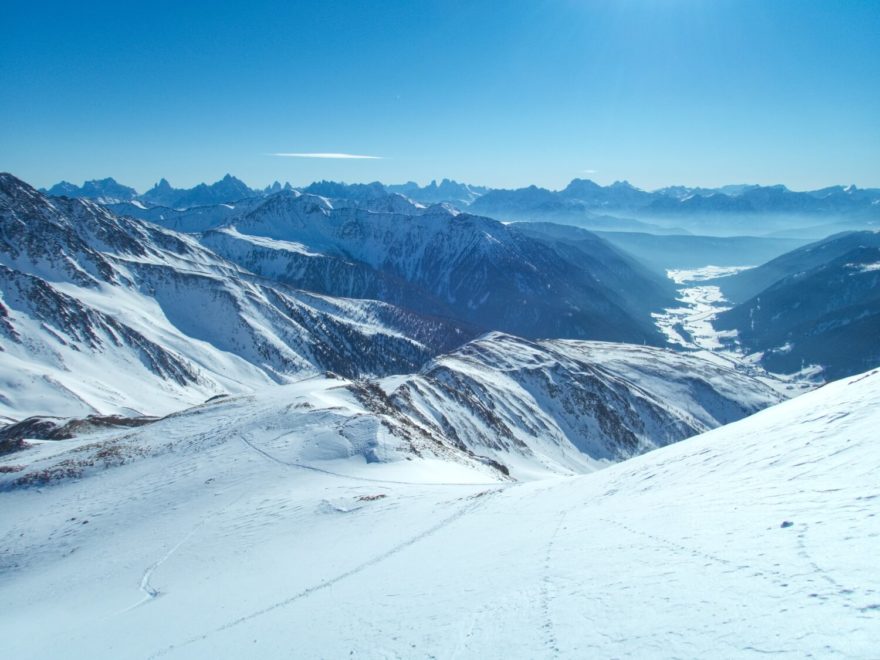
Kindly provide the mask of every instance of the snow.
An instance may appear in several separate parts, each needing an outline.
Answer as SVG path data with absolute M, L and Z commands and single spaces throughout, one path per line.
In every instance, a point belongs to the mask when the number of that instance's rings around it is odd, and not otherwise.
M 50 486 L 2 491 L 0 602 L 0 631 L 8 657 L 218 658 L 225 657 L 750 657 L 771 653 L 801 657 L 873 657 L 880 641 L 880 581 L 874 553 L 880 534 L 877 478 L 880 456 L 874 433 L 880 418 L 880 371 L 829 385 L 736 423 L 586 476 L 514 484 L 492 483 L 480 469 L 433 459 L 369 464 L 342 456 L 315 462 L 324 472 L 296 467 L 293 457 L 310 438 L 307 428 L 277 438 L 283 414 L 267 415 L 269 401 L 233 400 L 203 407 L 141 431 L 143 443 L 155 447 L 171 437 L 176 449 Z M 326 382 L 315 380 L 272 390 L 275 404 L 331 403 L 343 418 L 352 413 L 349 399 Z
M 662 313 L 652 314 L 656 324 L 670 344 L 698 352 L 704 357 L 727 365 L 759 379 L 779 391 L 789 396 L 812 389 L 817 383 L 818 368 L 811 366 L 795 374 L 787 375 L 767 373 L 759 364 L 760 354 L 745 355 L 737 346 L 737 331 L 719 331 L 714 328 L 713 322 L 721 312 L 726 311 L 732 307 L 718 286 L 698 284 L 704 281 L 736 274 L 753 266 L 720 267 L 710 265 L 699 269 L 668 270 L 667 275 L 671 280 L 682 287 L 678 290 L 681 306 L 667 309 Z
M 218 230 L 218 233 L 222 233 L 235 240 L 244 241 L 258 246 L 276 250 L 288 251 L 298 253 L 307 256 L 320 256 L 320 254 L 309 250 L 306 246 L 301 243 L 239 233 L 235 227 L 226 227 Z
M 754 266 L 733 266 L 725 267 L 710 265 L 696 269 L 672 269 L 667 271 L 667 276 L 677 284 L 683 284 L 713 279 L 730 276 L 749 269 L 754 268 Z
M 717 314 L 730 308 L 719 287 L 708 285 L 693 285 L 698 282 L 732 275 L 752 267 L 751 266 L 719 267 L 710 265 L 699 269 L 668 270 L 666 275 L 678 285 L 689 285 L 679 289 L 681 307 L 666 309 L 664 314 L 654 314 L 655 322 L 671 344 L 719 352 L 724 346 L 721 339 L 729 336 L 715 330 L 711 322 L 715 319 Z
M 478 456 L 488 457 L 505 466 L 511 476 L 521 479 L 587 472 L 743 417 L 783 399 L 776 390 L 723 364 L 698 356 L 638 345 L 573 340 L 531 341 L 495 331 L 427 364 L 420 373 L 406 378 L 379 381 L 399 411 L 428 430 L 429 435 L 455 445 L 462 444 Z

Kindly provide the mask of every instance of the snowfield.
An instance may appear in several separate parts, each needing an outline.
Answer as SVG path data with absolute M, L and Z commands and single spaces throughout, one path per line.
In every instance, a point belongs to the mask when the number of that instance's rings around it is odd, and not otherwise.
M 735 423 L 587 475 L 514 483 L 466 455 L 442 455 L 428 447 L 415 457 L 359 411 L 350 391 L 321 378 L 270 390 L 270 398 L 228 399 L 180 414 L 134 432 L 43 444 L 3 459 L 0 486 L 0 626 L 5 656 L 18 658 L 461 657 L 752 657 L 769 654 L 794 657 L 876 657 L 880 642 L 880 575 L 876 561 L 880 532 L 880 452 L 875 438 L 880 416 L 880 370 L 828 385 Z M 34 465 L 58 465 L 50 455 L 95 458 L 53 481 L 20 483 Z M 400 460 L 384 462 L 382 452 L 397 452 Z M 296 411 L 318 410 L 317 418 Z

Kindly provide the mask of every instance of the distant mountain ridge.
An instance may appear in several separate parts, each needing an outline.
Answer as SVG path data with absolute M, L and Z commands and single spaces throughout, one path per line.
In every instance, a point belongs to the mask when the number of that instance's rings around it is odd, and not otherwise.
M 574 216 L 592 213 L 635 213 L 651 217 L 706 215 L 819 214 L 866 214 L 880 218 L 880 189 L 837 185 L 811 191 L 795 192 L 782 185 L 765 186 L 748 184 L 727 185 L 716 188 L 670 186 L 652 191 L 642 190 L 623 180 L 604 186 L 587 179 L 575 178 L 563 189 L 556 191 L 534 185 L 516 189 L 496 189 L 444 179 L 438 184 L 436 180 L 423 187 L 412 181 L 402 184 L 384 184 L 380 182 L 347 184 L 335 181 L 318 181 L 296 190 L 332 198 L 359 200 L 374 199 L 390 193 L 397 193 L 422 204 L 447 203 L 492 217 L 516 220 L 551 220 L 565 215 Z M 201 184 L 189 189 L 176 189 L 164 177 L 154 187 L 140 195 L 132 188 L 120 184 L 111 178 L 87 182 L 81 187 L 61 181 L 46 192 L 53 196 L 66 196 L 118 202 L 137 200 L 143 203 L 179 209 L 203 205 L 234 202 L 251 197 L 259 197 L 295 188 L 277 181 L 261 190 L 251 188 L 228 173 L 223 179 L 212 184 Z
M 128 202 L 138 197 L 136 189 L 118 183 L 115 179 L 109 177 L 104 179 L 87 181 L 80 187 L 65 181 L 60 182 L 44 192 L 51 196 L 62 196 L 91 199 L 100 203 Z
M 472 203 L 473 210 L 494 217 L 517 220 L 539 220 L 567 214 L 575 216 L 590 212 L 626 212 L 648 217 L 710 215 L 805 214 L 809 215 L 865 213 L 880 217 L 880 189 L 861 189 L 854 187 L 834 186 L 815 191 L 795 192 L 781 185 L 768 186 L 748 185 L 726 186 L 716 189 L 690 188 L 681 186 L 669 187 L 650 192 L 639 189 L 624 181 L 615 182 L 608 186 L 601 186 L 590 180 L 575 179 L 563 190 L 555 191 L 535 186 L 510 190 L 490 190 Z
M 186 208 L 205 205 L 233 202 L 252 197 L 259 196 L 263 193 L 250 188 L 239 179 L 227 174 L 224 178 L 210 185 L 202 183 L 190 189 L 175 189 L 171 187 L 167 180 L 163 178 L 152 188 L 139 197 L 140 201 L 173 208 Z

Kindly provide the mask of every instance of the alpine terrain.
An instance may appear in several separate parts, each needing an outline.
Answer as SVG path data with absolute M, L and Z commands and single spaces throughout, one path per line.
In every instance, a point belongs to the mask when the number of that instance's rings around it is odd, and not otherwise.
M 880 585 L 866 550 L 880 535 L 872 505 L 876 452 L 871 445 L 880 395 L 875 319 L 880 257 L 871 232 L 844 234 L 801 248 L 802 241 L 663 235 L 607 239 L 582 227 L 549 223 L 504 223 L 454 206 L 479 207 L 493 192 L 448 181 L 425 188 L 318 182 L 299 191 L 280 184 L 255 191 L 232 177 L 185 191 L 163 181 L 144 196 L 125 194 L 112 179 L 41 193 L 8 173 L 0 177 L 0 495 L 5 513 L 0 522 L 0 633 L 14 657 L 270 657 L 749 656 L 768 653 L 868 657 L 880 638 Z M 684 290 L 680 263 L 701 248 L 727 258 L 740 247 L 776 258 L 757 268 L 709 266 Z M 642 192 L 625 186 L 599 191 L 582 182 L 565 194 L 607 205 L 648 203 Z M 807 363 L 821 365 L 823 380 L 852 376 L 821 387 L 796 375 Z

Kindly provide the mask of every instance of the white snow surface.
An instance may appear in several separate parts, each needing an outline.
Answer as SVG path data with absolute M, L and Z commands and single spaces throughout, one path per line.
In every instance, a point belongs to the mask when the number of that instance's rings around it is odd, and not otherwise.
M 381 384 L 399 410 L 437 437 L 447 437 L 450 444 L 462 443 L 477 455 L 491 458 L 507 467 L 515 478 L 528 479 L 543 476 L 586 472 L 742 418 L 783 399 L 777 389 L 702 355 L 690 355 L 652 347 L 592 341 L 550 340 L 534 342 L 499 332 L 493 332 L 427 364 L 420 373 L 404 379 L 393 377 Z
M 356 446 L 383 431 L 363 427 L 351 397 L 331 382 L 319 379 L 269 390 L 272 399 L 231 399 L 177 415 L 102 447 L 106 464 L 50 485 L 12 488 L 17 472 L 0 474 L 0 609 L 4 655 L 17 658 L 112 658 L 565 657 L 875 657 L 880 644 L 880 573 L 877 569 L 880 446 L 875 441 L 880 415 L 880 370 L 824 387 L 721 428 L 588 475 L 512 484 L 496 481 L 478 464 L 429 456 L 387 463 L 365 463 Z M 72 444 L 44 443 L 0 463 L 30 465 Z M 144 449 L 144 455 L 116 466 L 110 446 Z M 320 426 L 299 427 L 309 406 L 326 408 Z M 93 457 L 99 438 L 70 441 Z M 348 428 L 348 440 L 329 432 L 330 428 Z
M 722 267 L 710 265 L 699 269 L 677 270 L 667 270 L 667 276 L 678 285 L 684 286 L 678 292 L 680 296 L 677 300 L 682 303 L 680 307 L 667 309 L 663 314 L 654 314 L 656 324 L 665 335 L 670 344 L 716 352 L 721 352 L 724 347 L 722 338 L 729 335 L 716 331 L 712 324 L 718 313 L 731 309 L 718 286 L 697 284 L 706 280 L 733 275 L 752 266 Z
M 706 359 L 724 364 L 742 373 L 752 376 L 790 396 L 812 389 L 821 381 L 818 377 L 820 369 L 810 366 L 798 373 L 790 375 L 768 373 L 758 364 L 762 354 L 745 355 L 738 347 L 737 332 L 716 330 L 713 323 L 719 314 L 730 309 L 731 305 L 718 286 L 701 284 L 707 280 L 733 275 L 753 267 L 749 266 L 722 267 L 709 265 L 698 269 L 667 270 L 667 275 L 672 281 L 681 286 L 677 300 L 681 305 L 652 315 L 657 326 L 670 344 L 696 351 Z

